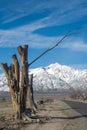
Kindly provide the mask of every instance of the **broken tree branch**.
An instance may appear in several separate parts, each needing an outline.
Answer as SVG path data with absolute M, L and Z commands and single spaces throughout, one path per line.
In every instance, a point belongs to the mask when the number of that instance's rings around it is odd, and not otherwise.
M 74 31 L 72 30 L 71 30 L 67 32 L 57 43 L 50 48 L 49 48 L 46 50 L 41 54 L 37 57 L 31 62 L 27 65 L 29 66 L 32 65 L 36 60 L 37 62 L 37 60 L 48 52 L 57 47 L 64 39 L 70 35 L 72 35 L 70 34 Z

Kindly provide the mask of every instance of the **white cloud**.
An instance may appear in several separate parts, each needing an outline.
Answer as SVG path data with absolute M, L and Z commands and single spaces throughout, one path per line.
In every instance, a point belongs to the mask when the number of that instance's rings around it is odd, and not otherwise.
M 58 42 L 58 38 L 60 40 L 62 36 L 60 37 L 50 37 L 42 36 L 38 34 L 33 34 L 32 32 L 38 28 L 40 28 L 46 25 L 42 24 L 41 25 L 41 21 L 38 21 L 29 25 L 26 25 L 22 27 L 17 28 L 13 30 L 9 30 L 3 31 L 5 30 L 0 30 L 1 39 L 0 42 L 0 47 L 15 47 L 21 44 L 21 45 L 25 43 L 30 44 L 28 45 L 32 48 L 48 48 L 52 46 Z M 66 39 L 65 39 L 62 44 L 59 44 L 61 45 L 57 47 L 63 48 L 67 48 L 73 51 L 79 51 L 86 52 L 87 50 L 87 44 L 80 38 L 70 37 Z
M 30 34 L 26 32 L 27 33 L 27 37 L 25 36 L 24 35 L 22 32 L 16 32 L 18 33 L 14 32 L 10 34 L 11 33 L 9 33 L 3 36 L 1 40 L 0 41 L 0 47 L 4 47 L 2 46 L 7 47 L 14 47 L 19 45 L 22 44 L 26 43 L 29 44 L 30 47 L 35 48 L 45 48 L 49 47 L 52 43 L 54 43 L 56 37 L 46 37 L 34 34 Z
M 59 0 L 60 1 L 56 0 L 50 0 L 50 2 L 46 0 L 40 2 L 40 1 L 31 0 L 31 1 L 18 2 L 13 4 L 14 3 L 9 3 L 12 5 L 8 6 L 10 5 L 7 5 L 5 10 L 5 8 L 3 9 L 6 11 L 10 10 L 9 11 L 5 16 L 2 17 L 5 17 L 6 16 L 5 20 L 2 22 L 5 23 L 10 22 L 15 20 L 17 19 L 25 16 L 36 12 L 40 13 L 44 11 L 45 10 L 51 11 L 50 12 L 49 16 L 45 19 L 43 19 L 42 23 L 45 23 L 46 26 L 56 25 L 55 24 L 59 25 L 72 22 L 73 20 L 73 22 L 79 20 L 77 19 L 86 15 L 87 9 L 86 7 L 87 3 L 85 0 L 81 1 L 83 0 L 76 1 L 76 0 L 71 1 L 73 0 L 68 1 L 68 0 L 63 1 Z M 38 3 L 39 1 L 39 5 Z M 15 11 L 14 9 L 15 7 Z
M 50 0 L 50 2 L 50 4 L 48 4 L 49 1 L 45 0 L 44 0 L 44 2 L 41 1 L 38 5 L 38 1 L 32 0 L 31 1 L 23 2 L 23 0 L 20 7 L 20 2 L 18 3 L 12 4 L 12 6 L 8 6 L 5 8 L 9 10 L 9 12 L 7 16 L 2 19 L 4 19 L 3 23 L 14 21 L 14 20 L 27 15 L 31 14 L 35 12 L 40 12 L 44 10 L 49 10 L 51 13 L 46 17 L 39 20 L 35 21 L 30 24 L 15 28 L 11 30 L 0 30 L 0 47 L 7 46 L 8 47 L 15 46 L 19 46 L 17 45 L 26 43 L 30 45 L 30 47 L 41 48 L 46 48 L 54 44 L 60 37 L 50 37 L 42 36 L 38 34 L 33 34 L 33 30 L 34 31 L 38 29 L 50 26 L 59 25 L 61 25 L 79 20 L 77 19 L 86 15 L 87 9 L 86 7 L 82 8 L 83 2 L 85 6 L 87 3 L 87 2 L 83 0 L 83 1 L 70 0 L 70 2 L 68 2 L 68 0 L 63 1 L 63 2 L 60 0 L 61 1 L 55 0 Z M 73 36 L 73 39 L 67 42 L 64 41 L 64 42 L 61 47 L 71 49 L 69 50 L 78 51 L 87 51 L 87 46 L 82 39 L 75 39 Z M 15 11 L 14 9 L 15 7 Z
M 63 48 L 67 48 L 73 51 L 78 51 L 87 52 L 87 43 L 85 43 L 82 39 L 78 39 L 73 37 L 74 38 L 70 38 L 72 39 L 66 41 L 65 43 L 60 46 Z M 67 41 L 68 41 L 68 42 L 67 43 Z

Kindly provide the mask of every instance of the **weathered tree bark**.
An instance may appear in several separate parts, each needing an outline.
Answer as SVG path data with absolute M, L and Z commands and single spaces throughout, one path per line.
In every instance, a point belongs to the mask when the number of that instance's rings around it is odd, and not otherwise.
M 24 47 L 19 46 L 18 48 L 18 52 L 20 57 L 21 65 L 21 78 L 20 93 L 20 100 L 21 114 L 26 110 L 26 106 L 27 94 L 27 90 L 29 86 L 28 71 L 28 46 L 26 45 L 22 46 Z
M 9 68 L 8 65 L 6 63 L 1 65 L 3 66 L 2 67 L 3 69 L 8 82 L 8 85 L 9 87 L 12 100 L 13 108 L 16 115 L 19 111 L 19 105 L 17 101 L 17 97 L 16 99 L 17 96 L 15 92 L 15 85 L 16 85 L 13 79 L 12 71 L 12 67 L 10 66 Z
M 28 45 L 23 45 L 25 46 L 20 46 L 16 49 L 18 49 L 18 51 L 20 58 L 21 64 L 21 68 L 20 66 L 17 58 L 16 55 L 13 55 L 12 57 L 13 61 L 13 65 L 12 63 L 8 68 L 8 66 L 5 62 L 5 64 L 2 64 L 2 69 L 4 70 L 6 78 L 7 78 L 8 84 L 10 90 L 12 101 L 13 107 L 16 117 L 16 118 L 21 119 L 22 119 L 25 114 L 25 117 L 30 114 L 26 107 L 28 106 L 26 106 L 27 98 L 27 90 L 29 90 L 28 96 L 28 100 L 30 103 L 29 108 L 32 109 L 33 109 L 34 105 L 33 90 L 32 81 L 33 83 L 33 74 L 30 79 L 30 85 L 29 83 L 28 68 Z M 25 113 L 28 112 L 28 114 Z
M 31 105 L 31 109 L 35 111 L 36 111 L 37 107 L 34 101 L 34 97 L 33 86 L 33 75 L 32 73 L 29 77 L 29 89 L 30 97 L 27 99 L 31 98 L 30 99 L 31 102 L 29 102 Z
M 17 58 L 16 55 L 13 55 L 12 58 L 14 63 L 13 66 L 14 67 L 13 70 L 13 74 L 15 82 L 15 87 L 16 99 L 18 103 L 19 107 L 19 110 L 17 114 L 17 118 L 21 118 L 21 114 L 20 101 L 20 89 L 19 85 L 20 81 L 20 66 Z
M 19 92 L 19 88 L 20 76 L 20 68 L 18 60 L 16 56 L 17 55 L 13 55 L 12 57 L 14 64 L 14 76 L 16 80 L 17 88 L 17 92 Z

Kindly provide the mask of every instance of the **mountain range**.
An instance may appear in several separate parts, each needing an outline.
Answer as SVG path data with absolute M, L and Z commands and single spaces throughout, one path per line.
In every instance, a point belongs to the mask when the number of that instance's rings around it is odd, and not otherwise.
M 63 65 L 61 65 L 57 63 L 54 64 L 52 64 L 46 67 L 41 67 L 34 69 L 30 69 L 29 73 L 30 74 L 28 75 L 33 74 L 33 86 L 34 90 L 38 91 L 42 91 L 57 90 L 66 90 L 79 89 L 83 90 L 87 89 L 87 70 L 81 70 L 75 69 L 71 67 Z M 1 74 L 0 77 L 0 91 L 9 91 L 9 89 L 7 85 L 7 81 L 4 74 Z

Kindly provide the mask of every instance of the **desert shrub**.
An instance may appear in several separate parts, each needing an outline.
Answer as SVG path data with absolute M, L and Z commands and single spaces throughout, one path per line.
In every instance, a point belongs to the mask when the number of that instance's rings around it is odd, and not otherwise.
M 78 89 L 79 90 L 72 90 L 70 94 L 70 98 L 75 99 L 87 100 L 87 90 L 83 91 L 82 91 Z
M 75 99 L 79 99 L 83 98 L 83 96 L 81 90 L 72 90 L 72 92 L 70 94 L 70 98 Z

